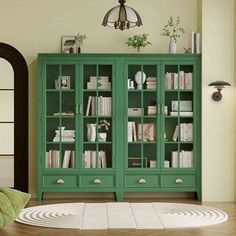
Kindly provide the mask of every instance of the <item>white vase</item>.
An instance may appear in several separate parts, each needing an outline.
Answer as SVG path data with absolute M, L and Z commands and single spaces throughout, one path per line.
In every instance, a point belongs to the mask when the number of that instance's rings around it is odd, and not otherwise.
M 171 38 L 170 40 L 169 49 L 169 53 L 173 54 L 176 53 L 177 49 L 177 45 L 175 40 L 173 39 L 175 38 Z
M 106 142 L 107 134 L 108 133 L 98 133 L 98 141 L 102 142 Z
M 87 124 L 87 140 L 90 142 L 94 142 L 96 139 L 96 124 Z

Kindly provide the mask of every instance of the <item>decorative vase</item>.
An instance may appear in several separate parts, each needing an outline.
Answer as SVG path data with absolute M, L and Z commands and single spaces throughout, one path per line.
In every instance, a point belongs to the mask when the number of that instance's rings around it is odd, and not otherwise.
M 174 38 L 171 38 L 170 40 L 169 49 L 169 53 L 173 54 L 176 53 L 177 47 L 177 46 L 176 42 Z
M 95 142 L 96 138 L 96 124 L 87 124 L 87 140 L 91 142 Z
M 107 137 L 107 133 L 98 133 L 98 141 L 102 142 L 106 142 Z

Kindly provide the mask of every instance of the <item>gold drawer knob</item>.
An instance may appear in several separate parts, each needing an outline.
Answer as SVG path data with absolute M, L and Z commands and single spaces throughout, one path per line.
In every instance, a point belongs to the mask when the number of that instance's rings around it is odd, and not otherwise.
M 55 182 L 58 184 L 64 184 L 66 182 L 62 179 L 59 179 Z
M 96 184 L 101 184 L 103 182 L 99 179 L 94 179 L 93 183 Z
M 183 179 L 179 178 L 178 177 L 175 181 L 176 184 L 182 184 L 184 182 Z
M 146 180 L 142 178 L 138 180 L 138 183 L 141 184 L 145 184 L 146 182 Z

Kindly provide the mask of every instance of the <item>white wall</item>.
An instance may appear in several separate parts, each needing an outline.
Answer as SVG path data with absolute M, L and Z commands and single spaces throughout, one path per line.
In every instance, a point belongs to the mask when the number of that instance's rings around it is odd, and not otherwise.
M 199 19 L 197 15 L 197 0 L 128 0 L 126 4 L 135 8 L 140 14 L 144 23 L 143 27 L 132 29 L 122 32 L 101 26 L 102 19 L 108 9 L 119 3 L 115 0 L 49 0 L 10 0 L 1 2 L 0 26 L 1 30 L 1 41 L 13 45 L 25 56 L 29 69 L 29 148 L 30 192 L 35 195 L 37 186 L 36 181 L 37 135 L 36 127 L 37 111 L 37 52 L 60 52 L 60 35 L 75 35 L 79 32 L 86 33 L 88 38 L 82 52 L 134 52 L 133 48 L 128 48 L 125 44 L 128 37 L 138 33 L 148 33 L 153 45 L 141 51 L 153 53 L 163 53 L 168 51 L 169 38 L 160 36 L 162 27 L 167 21 L 169 15 L 180 16 L 182 21 L 182 25 L 188 32 L 178 41 L 178 52 L 183 52 L 183 47 L 190 48 L 190 35 L 192 30 L 196 32 Z M 211 81 L 224 72 L 224 76 L 219 78 L 231 78 L 233 66 L 230 60 L 233 47 L 228 37 L 232 36 L 230 32 L 231 28 L 228 24 L 233 14 L 232 0 L 204 0 L 203 7 L 204 48 L 203 89 L 203 172 L 203 192 L 204 200 L 216 200 L 216 192 L 219 193 L 217 200 L 232 200 L 233 181 L 232 177 L 233 173 L 232 164 L 233 143 L 232 130 L 234 126 L 232 118 L 233 109 L 232 98 L 232 89 L 223 90 L 224 96 L 223 101 L 217 105 L 210 100 L 211 89 L 206 86 Z M 218 24 L 214 33 L 218 39 L 213 38 L 209 30 L 212 21 Z M 209 57 L 213 50 L 217 51 L 213 58 Z M 230 43 L 224 50 L 225 42 Z M 214 64 L 209 65 L 210 61 Z M 213 20 L 209 16 L 213 16 Z
M 234 198 L 234 136 L 234 111 L 235 107 L 234 100 L 234 0 L 202 0 L 202 89 L 202 178 L 203 200 L 208 201 L 232 201 Z M 225 88 L 223 91 L 223 99 L 219 102 L 214 102 L 211 98 L 211 93 L 216 90 L 208 86 L 209 83 L 216 80 L 224 80 L 232 84 L 232 88 Z

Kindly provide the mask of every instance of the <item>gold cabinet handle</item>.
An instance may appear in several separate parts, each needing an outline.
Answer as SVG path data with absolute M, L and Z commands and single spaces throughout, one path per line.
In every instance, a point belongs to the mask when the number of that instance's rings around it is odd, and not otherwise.
M 142 178 L 138 180 L 138 183 L 141 184 L 145 184 L 146 182 L 146 180 Z
M 184 182 L 183 179 L 179 178 L 178 177 L 175 181 L 176 184 L 182 184 Z
M 63 179 L 59 179 L 55 182 L 58 184 L 64 184 L 65 183 Z
M 94 179 L 93 183 L 96 184 L 101 184 L 103 182 L 99 179 Z

